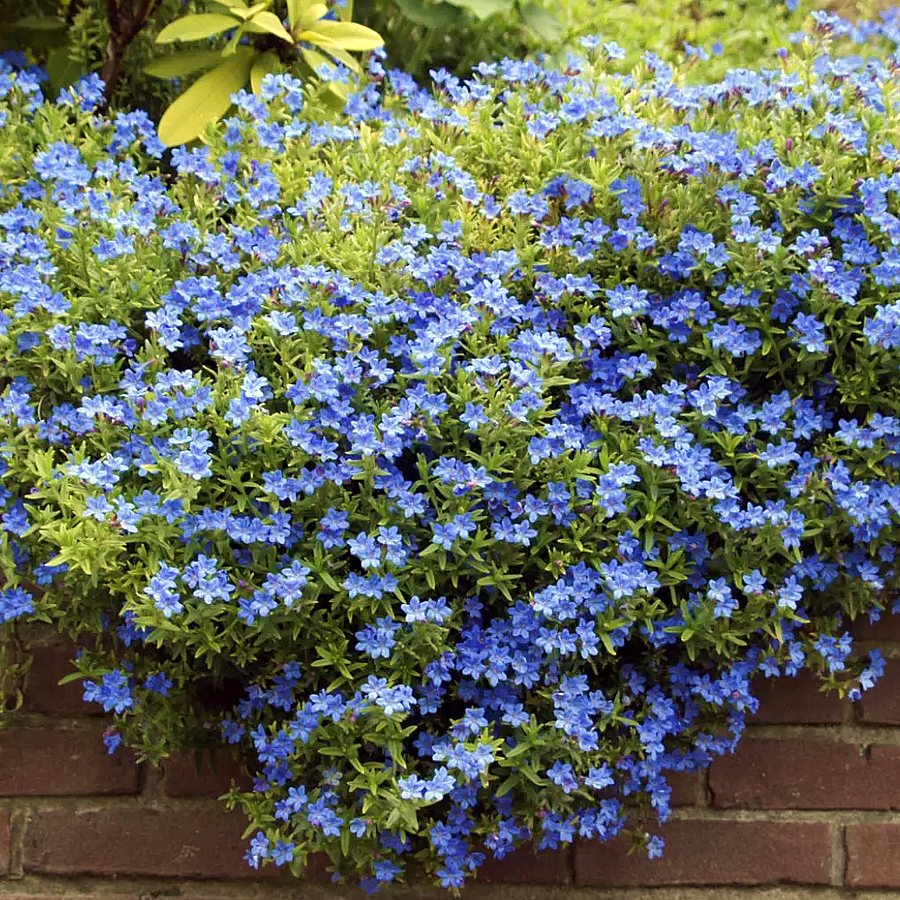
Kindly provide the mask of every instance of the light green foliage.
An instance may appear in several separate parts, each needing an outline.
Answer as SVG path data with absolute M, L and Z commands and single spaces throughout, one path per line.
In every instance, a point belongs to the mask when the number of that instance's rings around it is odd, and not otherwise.
M 220 119 L 231 106 L 231 95 L 249 84 L 258 93 L 264 74 L 299 69 L 302 74 L 314 74 L 327 59 L 318 50 L 355 73 L 361 70 L 349 52 L 368 52 L 383 45 L 382 37 L 368 27 L 348 20 L 326 19 L 328 7 L 313 0 L 292 0 L 287 5 L 288 29 L 272 10 L 272 0 L 249 6 L 241 0 L 209 4 L 223 11 L 185 15 L 168 24 L 156 37 L 157 44 L 181 43 L 228 36 L 219 50 L 192 50 L 151 62 L 144 70 L 155 77 L 171 78 L 209 69 L 173 102 L 160 121 L 159 138 L 170 147 L 189 142 L 200 136 L 208 125 Z M 327 87 L 336 92 L 338 101 L 347 98 L 340 82 L 333 82 Z M 249 35 L 260 35 L 263 39 L 248 45 L 243 41 Z

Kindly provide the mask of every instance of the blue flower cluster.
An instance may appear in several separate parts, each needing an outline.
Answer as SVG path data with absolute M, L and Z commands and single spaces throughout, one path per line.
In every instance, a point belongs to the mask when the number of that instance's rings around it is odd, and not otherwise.
M 670 773 L 693 770 L 734 749 L 757 702 L 753 679 L 816 671 L 827 685 L 857 699 L 884 671 L 882 656 L 855 654 L 847 624 L 861 612 L 877 620 L 885 589 L 896 584 L 900 512 L 900 304 L 891 301 L 900 279 L 900 152 L 894 146 L 900 53 L 841 58 L 828 53 L 828 35 L 895 40 L 894 25 L 853 26 L 819 15 L 817 43 L 775 70 L 730 72 L 721 83 L 686 86 L 653 54 L 627 78 L 605 70 L 618 48 L 590 38 L 561 72 L 532 61 L 483 62 L 466 81 L 438 71 L 428 91 L 374 57 L 339 121 L 320 121 L 298 82 L 270 74 L 207 146 L 173 152 L 167 173 L 151 122 L 138 113 L 108 119 L 92 114 L 100 93 L 90 80 L 43 104 L 36 73 L 0 66 L 0 331 L 6 375 L 0 395 L 0 548 L 8 584 L 0 595 L 2 621 L 37 615 L 78 632 L 91 627 L 113 647 L 80 657 L 86 697 L 117 717 L 105 740 L 156 750 L 214 719 L 225 742 L 241 746 L 255 778 L 252 792 L 234 795 L 256 827 L 245 859 L 302 869 L 310 851 L 330 852 L 337 877 L 356 873 L 369 891 L 424 866 L 444 887 L 458 887 L 491 855 L 500 859 L 526 840 L 548 849 L 580 838 L 606 840 L 633 826 L 634 812 L 670 816 Z M 242 697 L 210 702 L 207 685 L 237 680 Z M 200 690 L 209 710 L 192 720 Z

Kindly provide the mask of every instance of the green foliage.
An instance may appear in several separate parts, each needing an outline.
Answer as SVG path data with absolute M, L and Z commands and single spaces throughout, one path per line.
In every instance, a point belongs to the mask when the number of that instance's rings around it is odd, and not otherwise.
M 206 128 L 226 114 L 231 105 L 231 95 L 248 85 L 258 93 L 264 74 L 291 71 L 313 76 L 326 60 L 321 51 L 352 72 L 359 73 L 360 67 L 349 53 L 375 50 L 383 44 L 381 37 L 366 26 L 343 19 L 329 19 L 326 5 L 312 0 L 292 0 L 288 5 L 287 28 L 272 10 L 272 0 L 265 0 L 249 8 L 242 0 L 229 0 L 215 6 L 227 9 L 226 13 L 189 14 L 165 26 L 156 37 L 157 45 L 208 39 L 227 34 L 228 38 L 219 50 L 187 51 L 153 61 L 145 67 L 145 72 L 156 77 L 175 78 L 210 69 L 173 102 L 160 121 L 159 138 L 169 146 L 187 143 L 202 135 Z M 339 81 L 325 86 L 342 100 L 347 96 Z M 244 42 L 248 35 L 262 36 L 249 45 Z
M 691 85 L 653 56 L 625 80 L 609 67 L 610 48 L 589 40 L 564 72 L 523 60 L 484 64 L 468 85 L 441 72 L 431 93 L 400 72 L 384 77 L 377 60 L 331 120 L 314 103 L 316 85 L 273 73 L 241 43 L 223 59 L 260 92 L 238 92 L 235 115 L 205 127 L 204 146 L 165 153 L 145 116 L 98 116 L 90 83 L 41 105 L 31 72 L 0 77 L 0 345 L 6 374 L 0 398 L 0 619 L 49 621 L 89 644 L 75 663 L 88 699 L 101 704 L 136 751 L 155 761 L 204 730 L 240 747 L 257 788 L 229 797 L 251 820 L 251 860 L 302 869 L 310 852 L 328 852 L 339 871 L 389 881 L 422 868 L 453 887 L 479 866 L 481 846 L 504 852 L 531 837 L 546 845 L 621 833 L 627 805 L 666 818 L 669 776 L 732 750 L 755 703 L 753 679 L 813 670 L 827 686 L 855 697 L 875 682 L 884 660 L 853 653 L 847 622 L 881 612 L 900 549 L 900 241 L 897 59 L 832 60 L 823 41 L 806 41 L 777 70 L 732 72 L 726 84 Z M 366 41 L 364 33 L 293 9 L 289 30 Z M 233 18 L 254 28 L 258 12 L 248 7 Z M 287 45 L 264 17 L 265 40 Z M 849 30 L 820 16 L 820 31 Z

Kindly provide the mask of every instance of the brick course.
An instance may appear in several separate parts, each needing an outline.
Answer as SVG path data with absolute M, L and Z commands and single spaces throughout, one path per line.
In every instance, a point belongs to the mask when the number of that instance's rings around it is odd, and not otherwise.
M 576 846 L 575 864 L 576 880 L 579 885 L 605 887 L 683 885 L 760 885 L 784 883 L 805 884 L 828 884 L 831 876 L 832 842 L 831 826 L 826 824 L 724 821 L 675 821 L 662 830 L 667 845 L 663 856 L 652 861 L 639 851 L 627 856 L 627 842 L 621 838 L 609 843 L 579 842 Z
M 537 899 L 543 892 L 585 887 L 598 900 L 621 889 L 690 887 L 693 900 L 719 900 L 730 887 L 740 888 L 743 900 L 767 900 L 775 890 L 828 885 L 829 897 L 852 899 L 855 890 L 900 890 L 900 670 L 900 659 L 889 659 L 884 681 L 856 705 L 819 692 L 811 676 L 756 682 L 760 705 L 736 754 L 715 761 L 707 772 L 673 775 L 673 819 L 664 826 L 647 825 L 667 842 L 663 858 L 648 861 L 643 850 L 630 854 L 624 838 L 607 844 L 587 842 L 537 853 L 525 848 L 502 860 L 489 859 L 480 874 L 482 900 L 524 888 Z M 35 660 L 21 713 L 0 735 L 0 896 L 62 897 L 72 884 L 79 898 L 155 896 L 202 900 L 218 897 L 246 900 L 277 900 L 296 895 L 297 885 L 286 870 L 266 867 L 254 872 L 243 860 L 246 821 L 240 812 L 228 812 L 214 799 L 229 790 L 233 780 L 247 790 L 251 783 L 227 748 L 187 755 L 167 759 L 159 772 L 143 772 L 126 749 L 109 756 L 101 740 L 104 718 L 81 701 L 81 684 L 57 685 L 70 670 L 73 648 L 55 637 L 34 643 Z M 888 656 L 900 657 L 900 615 L 895 621 L 854 627 L 861 639 L 882 642 Z M 315 857 L 305 877 L 328 895 L 327 859 Z M 112 888 L 109 879 L 123 879 L 135 889 Z M 424 887 L 421 897 L 447 896 Z
M 870 823 L 866 824 L 853 824 L 847 827 L 847 852 L 846 885 L 852 888 L 900 888 L 900 855 L 897 850 L 900 845 L 900 824 L 887 824 Z
M 872 746 L 866 751 L 861 745 L 831 740 L 761 740 L 750 737 L 742 741 L 735 754 L 715 760 L 710 769 L 710 786 L 715 806 L 722 809 L 735 808 L 795 810 L 822 809 L 900 809 L 900 746 Z
M 100 737 L 100 727 L 95 723 L 75 730 L 11 727 L 0 732 L 0 796 L 19 796 L 46 795 L 50 796 L 128 794 L 137 793 L 138 775 L 132 754 L 126 750 L 110 757 Z

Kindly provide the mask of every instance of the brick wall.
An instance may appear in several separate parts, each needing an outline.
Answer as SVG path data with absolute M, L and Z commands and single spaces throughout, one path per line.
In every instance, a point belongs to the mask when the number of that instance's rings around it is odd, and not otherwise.
M 675 814 L 663 831 L 668 849 L 659 861 L 625 853 L 622 844 L 583 843 L 562 852 L 524 853 L 488 863 L 467 896 L 512 900 L 543 897 L 680 900 L 831 898 L 896 897 L 900 884 L 900 616 L 896 622 L 856 630 L 862 646 L 878 644 L 892 660 L 882 681 L 856 705 L 820 693 L 809 677 L 760 684 L 761 706 L 737 754 L 717 761 L 709 771 L 677 779 L 674 788 Z M 82 703 L 80 685 L 56 683 L 68 671 L 69 649 L 48 635 L 38 641 L 23 709 L 0 735 L 0 898 L 73 898 L 220 900 L 278 900 L 290 897 L 362 897 L 357 888 L 334 889 L 323 866 L 314 866 L 304 887 L 274 867 L 254 872 L 242 861 L 244 817 L 224 811 L 216 799 L 241 772 L 227 756 L 217 755 L 215 768 L 205 756 L 199 775 L 189 759 L 170 760 L 161 771 L 138 765 L 124 750 L 109 758 L 101 740 L 104 719 Z M 450 895 L 426 887 L 390 891 L 420 898 Z

